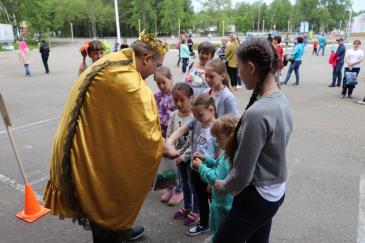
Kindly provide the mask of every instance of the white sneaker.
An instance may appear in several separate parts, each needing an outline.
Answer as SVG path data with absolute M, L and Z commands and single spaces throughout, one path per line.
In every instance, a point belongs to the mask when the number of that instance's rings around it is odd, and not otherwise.
M 365 102 L 363 101 L 357 101 L 358 105 L 359 104 L 365 105 Z

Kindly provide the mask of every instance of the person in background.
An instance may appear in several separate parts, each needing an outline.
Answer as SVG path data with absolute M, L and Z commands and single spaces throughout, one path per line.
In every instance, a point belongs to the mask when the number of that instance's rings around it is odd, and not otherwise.
M 225 51 L 227 46 L 228 40 L 227 38 L 223 37 L 221 40 L 221 47 L 217 49 L 216 54 L 215 52 L 214 58 L 218 58 L 225 63 L 226 63 L 225 55 Z
M 106 55 L 110 53 L 111 49 L 111 45 L 105 38 L 102 42 L 104 53 L 104 55 Z
M 237 107 L 236 98 L 230 90 L 229 77 L 227 73 L 226 66 L 221 60 L 217 59 L 213 59 L 207 63 L 205 67 L 205 71 L 206 81 L 209 87 L 205 92 L 209 94 L 214 99 L 216 108 L 216 114 L 217 118 L 230 113 L 237 115 L 239 114 Z
M 303 43 L 303 37 L 299 36 L 297 38 L 297 43 L 294 48 L 294 50 L 291 54 L 291 57 L 293 60 L 290 65 L 288 70 L 286 78 L 284 82 L 281 82 L 282 85 L 287 85 L 293 71 L 295 72 L 296 80 L 297 81 L 293 84 L 291 85 L 299 85 L 300 78 L 299 69 L 300 66 L 302 62 L 302 57 L 304 53 L 305 47 Z
M 160 119 L 161 132 L 163 137 L 166 138 L 167 129 L 170 117 L 170 115 L 175 109 L 173 102 L 172 94 L 172 90 L 173 82 L 171 71 L 167 66 L 161 66 L 155 70 L 154 76 L 154 80 L 156 83 L 159 90 L 158 92 L 154 93 L 154 97 L 157 105 Z
M 318 57 L 317 47 L 318 49 L 318 42 L 315 40 L 313 43 L 313 48 L 312 55 L 317 55 Z
M 182 72 L 185 73 L 186 73 L 189 61 L 190 54 L 189 47 L 187 43 L 186 35 L 182 34 L 181 37 L 180 49 L 179 54 L 180 52 L 180 57 L 182 60 Z
M 267 40 L 271 43 L 272 43 L 273 39 L 271 34 L 268 34 Z
M 19 55 L 21 64 L 24 66 L 26 75 L 27 77 L 31 77 L 30 65 L 31 61 L 31 54 L 27 44 L 24 40 L 23 40 L 19 42 Z
M 324 34 L 323 32 L 319 38 L 319 46 L 318 53 L 316 54 L 320 54 L 319 53 L 322 49 L 322 56 L 324 56 L 325 48 L 325 47 L 327 43 L 327 41 L 324 35 Z
M 89 46 L 89 42 L 88 41 L 84 41 L 83 46 L 79 49 L 80 53 L 82 56 L 82 61 L 80 65 L 79 64 L 79 69 L 78 74 L 80 75 L 88 66 L 86 62 L 87 54 L 88 56 L 87 51 Z
M 276 80 L 278 83 L 279 85 L 280 81 L 281 71 L 284 66 L 283 61 L 283 56 L 284 52 L 282 47 L 281 44 L 281 36 L 274 36 L 272 43 L 278 55 L 278 69 L 275 75 Z
M 93 64 L 95 62 L 105 55 L 105 53 L 104 46 L 102 42 L 98 40 L 94 40 L 90 42 L 89 43 L 89 47 L 88 45 L 87 53 L 90 58 L 92 61 Z
M 114 45 L 113 52 L 115 52 L 119 51 L 120 46 L 118 42 L 117 41 Z
M 332 78 L 332 83 L 327 87 L 335 87 L 336 85 L 336 79 L 337 81 L 337 87 L 340 87 L 341 85 L 342 73 L 342 68 L 344 64 L 344 60 L 346 51 L 346 49 L 343 42 L 344 42 L 343 38 L 340 38 L 336 40 L 338 44 L 338 47 L 336 53 L 336 57 L 338 57 L 338 59 L 335 70 L 333 71 Z
M 188 48 L 189 46 L 190 56 L 192 56 L 193 58 L 195 57 L 195 53 L 193 49 L 193 45 L 194 43 L 192 39 L 192 35 L 190 33 L 189 35 L 186 42 L 187 42 Z
M 198 62 L 192 62 L 189 66 L 186 77 L 185 78 L 185 82 L 189 84 L 193 88 L 194 92 L 194 96 L 204 92 L 208 87 L 207 82 L 206 84 L 205 69 L 205 64 L 212 59 L 214 55 L 216 50 L 214 45 L 211 42 L 205 41 L 201 43 L 200 43 L 198 47 Z
M 238 77 L 238 73 L 237 64 L 235 56 L 235 52 L 238 46 L 238 42 L 237 37 L 234 33 L 230 37 L 230 42 L 227 48 L 226 49 L 226 54 L 227 66 L 227 70 L 230 80 L 231 84 L 231 88 L 232 92 L 236 92 L 237 91 Z
M 330 63 L 333 68 L 333 73 L 336 68 L 336 65 L 338 60 L 338 56 L 337 58 L 336 55 L 335 51 L 331 49 L 331 52 L 329 60 L 329 65 Z
M 120 49 L 130 48 L 129 47 L 126 37 L 125 39 L 124 37 L 123 42 L 120 46 Z
M 355 86 L 354 84 L 348 84 L 346 73 L 347 72 L 352 72 L 356 73 L 356 78 L 358 75 L 360 70 L 361 64 L 364 58 L 364 54 L 363 50 L 360 49 L 361 44 L 361 40 L 355 40 L 353 43 L 353 48 L 347 51 L 346 50 L 345 59 L 345 66 L 343 82 L 343 89 L 341 94 L 341 98 L 343 98 L 346 96 L 346 92 L 348 94 L 348 98 L 352 98 L 352 93 Z
M 41 54 L 42 61 L 45 69 L 46 74 L 50 73 L 49 72 L 48 60 L 50 51 L 49 47 L 45 41 L 43 40 L 42 39 L 39 51 Z

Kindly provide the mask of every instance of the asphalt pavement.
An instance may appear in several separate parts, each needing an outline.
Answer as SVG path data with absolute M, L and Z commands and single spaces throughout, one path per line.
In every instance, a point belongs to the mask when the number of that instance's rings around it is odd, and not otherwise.
M 340 88 L 327 88 L 331 80 L 332 68 L 328 63 L 328 48 L 324 57 L 311 55 L 312 47 L 308 47 L 300 68 L 301 80 L 299 86 L 286 86 L 282 88 L 291 103 L 294 117 L 294 130 L 288 149 L 289 176 L 285 201 L 273 221 L 271 242 L 297 243 L 301 242 L 322 243 L 365 242 L 365 236 L 363 232 L 365 228 L 365 190 L 360 194 L 361 182 L 365 183 L 365 106 L 355 103 L 365 96 L 365 70 L 363 65 L 359 75 L 360 83 L 353 92 L 354 99 L 340 99 Z M 40 199 L 49 175 L 49 156 L 55 130 L 72 84 L 76 78 L 81 56 L 78 52 L 79 43 L 52 48 L 49 61 L 50 74 L 45 74 L 40 55 L 37 50 L 33 50 L 33 60 L 31 65 L 32 77 L 27 78 L 15 52 L 0 53 L 0 92 L 5 99 L 13 125 L 12 129 L 14 138 L 28 178 Z M 22 182 L 4 126 L 0 120 L 0 243 L 31 242 L 91 242 L 91 234 L 69 220 L 60 220 L 56 217 L 48 215 L 31 224 L 18 219 L 14 215 L 23 209 Z M 139 242 L 173 243 L 178 242 L 203 242 L 209 234 L 196 237 L 185 236 L 187 228 L 179 221 L 172 219 L 174 213 L 179 207 L 170 207 L 160 202 L 161 192 L 151 191 L 147 197 L 136 223 L 146 226 L 145 236 Z M 167 54 L 164 64 L 172 69 L 175 82 L 182 81 L 184 76 L 176 66 L 177 52 L 173 50 Z M 243 88 L 235 93 L 241 113 L 250 98 L 250 92 Z M 157 88 L 150 77 L 148 82 L 153 90 Z M 288 69 L 284 68 L 282 79 Z M 294 83 L 294 72 L 290 81 Z

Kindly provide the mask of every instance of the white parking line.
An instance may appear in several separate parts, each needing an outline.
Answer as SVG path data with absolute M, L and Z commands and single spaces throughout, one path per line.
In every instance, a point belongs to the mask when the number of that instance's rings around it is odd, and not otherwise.
M 44 181 L 48 180 L 48 178 L 50 177 L 46 176 L 39 179 L 37 179 L 35 180 L 30 182 L 30 184 L 34 186 L 35 185 Z
M 36 122 L 27 124 L 14 128 L 10 129 L 11 131 L 15 131 L 27 128 L 34 126 L 35 126 L 51 122 L 59 119 L 61 117 L 54 117 L 56 118 L 52 118 L 44 120 L 43 120 Z M 1 132 L 0 130 L 0 135 L 6 133 L 6 130 L 2 130 Z
M 24 193 L 24 185 L 19 184 L 12 180 L 8 177 L 4 176 L 5 175 L 0 174 L 0 182 L 2 182 L 9 185 L 11 187 Z M 35 194 L 39 202 L 43 200 L 43 196 L 34 191 Z
M 358 232 L 357 243 L 364 243 L 365 241 L 365 176 L 363 173 L 360 177 L 359 190 L 359 211 L 358 226 L 357 230 Z

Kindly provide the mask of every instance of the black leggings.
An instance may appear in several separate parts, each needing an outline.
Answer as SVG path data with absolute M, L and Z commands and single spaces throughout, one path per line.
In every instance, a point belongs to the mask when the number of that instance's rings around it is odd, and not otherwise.
M 283 202 L 285 195 L 277 202 L 271 202 L 264 199 L 257 191 L 255 187 L 250 185 L 248 186 L 234 198 L 232 209 L 222 223 L 214 239 L 214 243 L 244 243 L 242 242 L 251 243 L 268 243 L 271 229 L 272 218 L 276 213 Z
M 193 187 L 195 187 L 196 194 L 199 205 L 200 223 L 201 226 L 206 227 L 209 225 L 209 195 L 207 189 L 207 184 L 201 180 L 199 173 L 195 171 L 192 171 L 192 175 Z
M 237 86 L 238 80 L 238 69 L 236 68 L 232 68 L 227 65 L 227 71 L 230 79 L 231 85 L 232 86 Z

